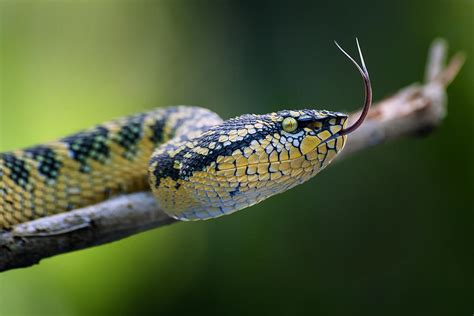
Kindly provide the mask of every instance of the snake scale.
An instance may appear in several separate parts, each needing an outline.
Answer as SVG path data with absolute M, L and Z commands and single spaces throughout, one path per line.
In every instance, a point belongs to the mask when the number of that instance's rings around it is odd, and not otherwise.
M 181 106 L 161 108 L 111 121 L 52 142 L 14 151 L 0 153 L 0 229 L 8 229 L 16 224 L 57 213 L 65 212 L 102 201 L 117 194 L 144 190 L 150 187 L 163 210 L 169 215 L 180 220 L 200 220 L 218 217 L 253 205 L 271 196 L 285 191 L 308 180 L 327 166 L 344 147 L 348 134 L 357 128 L 365 118 L 371 103 L 372 95 L 369 76 L 358 44 L 361 67 L 338 45 L 342 52 L 356 65 L 364 80 L 366 97 L 363 110 L 359 118 L 351 127 L 347 127 L 348 116 L 342 113 L 309 109 L 299 110 L 285 110 L 262 115 L 248 114 L 224 121 L 216 114 L 207 109 L 193 106 Z

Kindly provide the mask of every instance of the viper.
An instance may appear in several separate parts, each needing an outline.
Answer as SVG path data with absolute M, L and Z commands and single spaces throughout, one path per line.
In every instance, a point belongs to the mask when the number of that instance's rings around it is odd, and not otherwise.
M 361 66 L 336 43 L 338 47 L 358 69 L 364 81 L 365 89 L 365 103 L 359 118 L 348 128 L 348 115 L 338 112 L 311 109 L 285 110 L 262 115 L 246 114 L 223 121 L 218 115 L 205 108 L 190 106 L 181 106 L 162 108 L 110 121 L 55 141 L 23 149 L 0 153 L 0 229 L 8 229 L 16 224 L 57 213 L 65 212 L 102 201 L 118 194 L 144 190 L 151 188 L 161 208 L 170 216 L 179 220 L 202 220 L 222 216 L 253 205 L 271 196 L 285 191 L 308 180 L 329 165 L 343 149 L 349 135 L 363 123 L 372 102 L 372 92 L 369 75 L 357 40 L 357 46 L 361 62 Z

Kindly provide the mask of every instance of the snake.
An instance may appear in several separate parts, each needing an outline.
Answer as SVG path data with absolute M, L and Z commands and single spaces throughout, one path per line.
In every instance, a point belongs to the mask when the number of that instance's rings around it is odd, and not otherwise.
M 338 112 L 312 109 L 284 110 L 261 115 L 247 114 L 225 120 L 209 109 L 195 106 L 176 106 L 161 108 L 113 120 L 51 142 L 16 150 L 0 153 L 0 230 L 7 230 L 18 224 L 39 218 L 73 210 L 100 202 L 117 195 L 151 189 L 161 209 L 170 216 L 178 220 L 189 221 L 211 219 L 246 208 L 307 181 L 329 165 L 345 146 L 348 135 L 358 128 L 365 119 L 372 101 L 372 90 L 369 76 L 358 41 L 357 46 L 361 62 L 361 66 L 336 43 L 337 47 L 354 63 L 362 76 L 365 87 L 365 104 L 357 121 L 348 127 L 349 115 Z

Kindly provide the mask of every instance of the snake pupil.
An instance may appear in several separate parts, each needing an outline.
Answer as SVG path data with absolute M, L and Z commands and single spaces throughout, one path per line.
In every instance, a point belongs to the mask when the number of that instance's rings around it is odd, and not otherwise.
M 292 117 L 288 117 L 284 119 L 282 123 L 283 130 L 287 132 L 292 132 L 296 130 L 298 126 L 297 120 Z

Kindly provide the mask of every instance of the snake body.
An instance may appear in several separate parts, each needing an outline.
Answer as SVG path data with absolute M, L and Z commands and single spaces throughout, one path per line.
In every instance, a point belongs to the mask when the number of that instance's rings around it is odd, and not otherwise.
M 344 147 L 348 134 L 358 128 L 366 117 L 372 98 L 370 80 L 359 48 L 362 67 L 337 45 L 357 67 L 364 79 L 366 96 L 364 107 L 358 120 L 351 127 L 345 128 L 348 116 L 342 113 L 309 109 L 301 110 L 285 110 L 262 115 L 248 114 L 224 121 L 216 114 L 205 108 L 186 106 L 162 108 L 114 120 L 49 143 L 9 152 L 0 153 L 0 229 L 8 229 L 15 224 L 97 203 L 117 194 L 144 190 L 150 187 L 160 206 L 168 215 L 179 220 L 200 220 L 218 217 L 253 205 L 271 196 L 285 191 L 308 180 L 326 167 Z
M 181 220 L 195 220 L 213 218 L 244 208 L 305 181 L 328 165 L 345 144 L 345 136 L 337 136 L 348 116 L 335 112 L 310 110 L 284 111 L 262 115 L 245 115 L 224 121 L 216 114 L 204 108 L 185 106 L 158 109 L 114 120 L 49 143 L 9 152 L 0 153 L 0 228 L 6 229 L 16 224 L 57 213 L 64 212 L 102 201 L 116 194 L 145 190 L 150 185 L 162 208 L 171 216 Z M 283 131 L 282 122 L 288 116 L 298 121 L 298 127 L 291 133 Z

